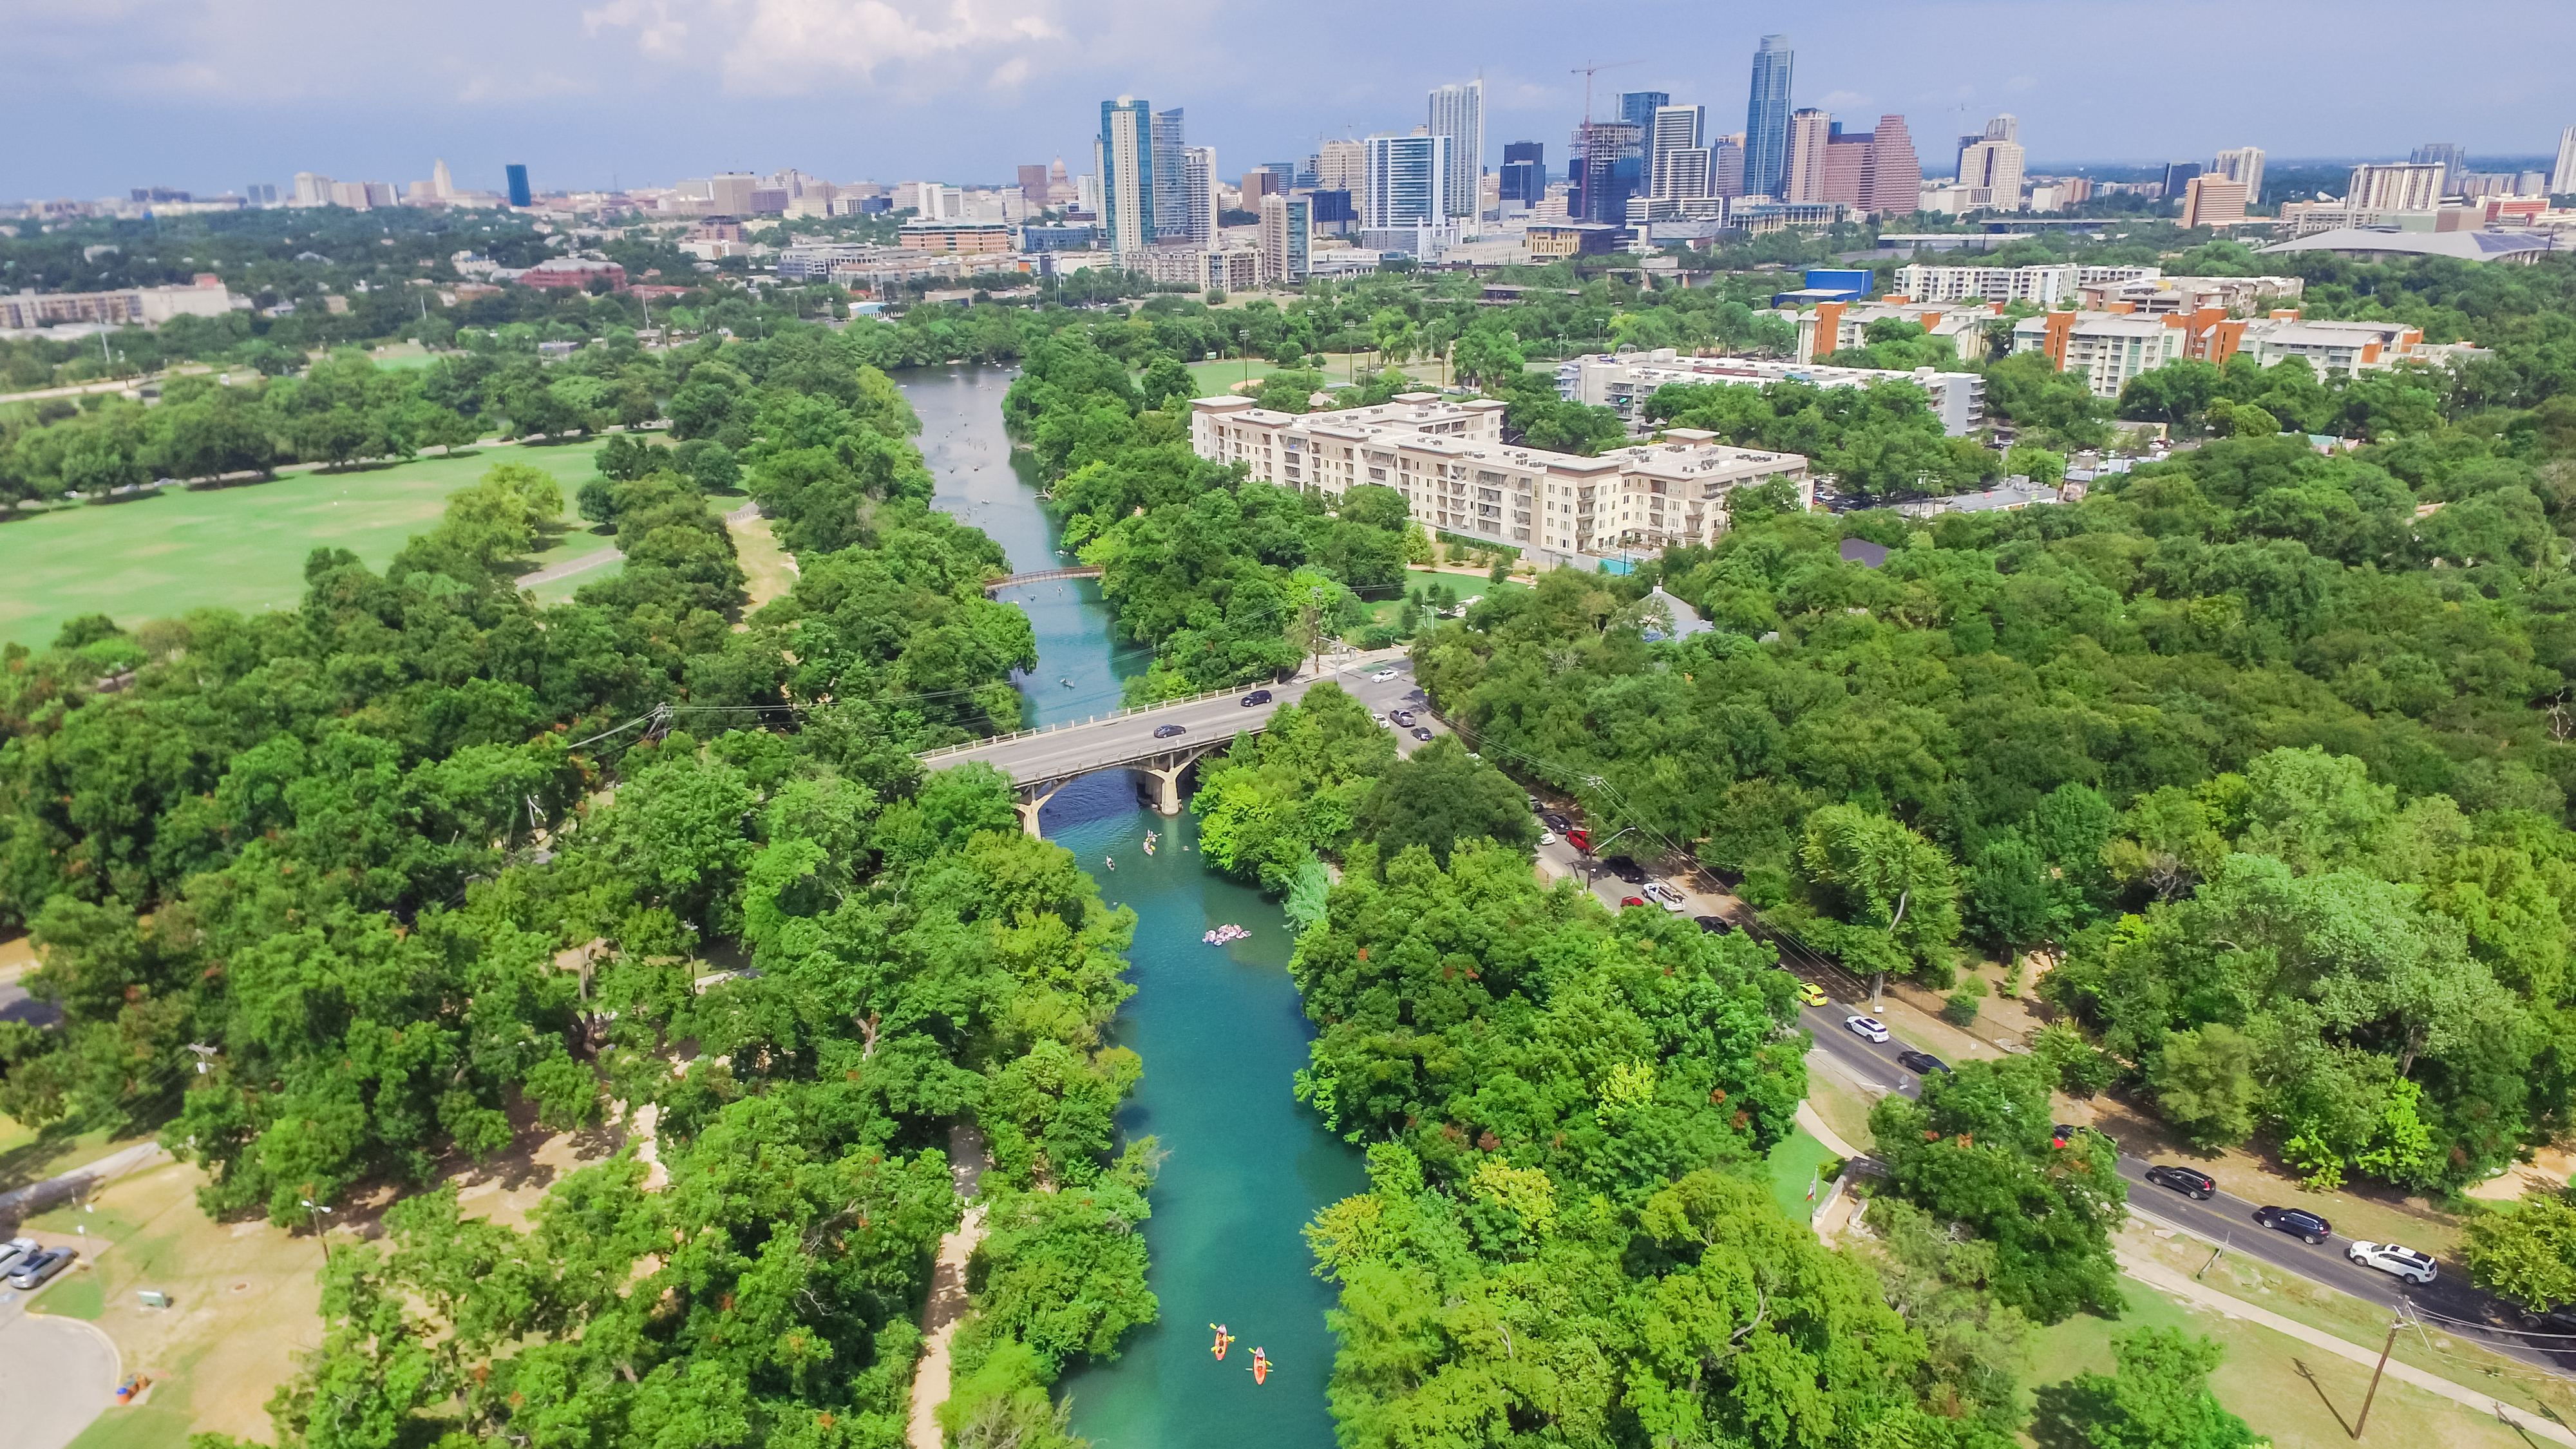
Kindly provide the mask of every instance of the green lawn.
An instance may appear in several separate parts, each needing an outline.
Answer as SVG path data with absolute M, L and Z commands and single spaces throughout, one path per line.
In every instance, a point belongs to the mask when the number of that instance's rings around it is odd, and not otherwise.
M 1409 568 L 1407 572 L 1405 592 L 1427 594 L 1436 583 L 1447 583 L 1459 599 L 1515 591 L 1527 591 L 1531 585 L 1514 580 L 1497 584 L 1480 575 L 1451 573 L 1421 568 Z M 1367 603 L 1371 623 L 1390 623 L 1404 600 L 1400 597 Z
M 1188 364 L 1203 396 L 1222 395 L 1247 377 L 1257 380 L 1281 369 L 1278 363 L 1263 358 L 1241 359 L 1237 358 Z M 1301 361 L 1300 369 L 1323 371 L 1329 384 L 1340 385 L 1352 376 L 1352 357 L 1345 354 L 1330 354 Z M 1363 353 L 1360 364 L 1367 366 L 1369 359 Z M 1407 372 L 1414 373 L 1414 367 L 1408 365 Z
M 591 475 L 596 440 L 553 446 L 497 447 L 342 473 L 298 472 L 264 483 L 195 491 L 175 489 L 121 503 L 80 505 L 0 520 L 0 574 L 12 582 L 0 595 L 0 641 L 44 648 L 69 617 L 103 612 L 128 625 L 204 605 L 252 612 L 293 606 L 303 593 L 302 565 L 315 546 L 345 547 L 379 568 L 411 537 L 437 521 L 447 495 L 474 480 L 499 460 L 534 464 L 563 481 L 568 509 L 574 488 Z M 537 558 L 542 566 L 610 547 L 610 539 L 576 524 Z
M 1784 1214 L 1798 1222 L 1806 1222 L 1832 1186 L 1830 1170 L 1841 1158 L 1801 1127 L 1771 1151 L 1768 1158 L 1772 1191 Z M 1814 1198 L 1808 1197 L 1812 1183 Z

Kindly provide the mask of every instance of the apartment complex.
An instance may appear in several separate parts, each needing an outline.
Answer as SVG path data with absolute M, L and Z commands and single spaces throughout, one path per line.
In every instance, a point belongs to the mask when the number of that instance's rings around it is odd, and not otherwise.
M 915 219 L 904 222 L 898 229 L 898 244 L 905 249 L 931 254 L 1006 253 L 1013 250 L 1010 226 L 1000 221 L 928 220 Z
M 2074 297 L 2081 286 L 2123 282 L 2159 276 L 2159 269 L 2151 266 L 2098 267 L 2069 264 L 2024 266 L 2019 268 L 1930 266 L 1918 263 L 1897 269 L 1888 296 L 1919 303 L 1979 300 L 1998 303 L 2025 302 L 2049 308 Z
M 1248 249 L 1216 250 L 1165 246 L 1152 249 L 1143 257 L 1148 278 L 1158 283 L 1177 283 L 1205 289 L 1240 290 L 1256 287 L 1262 279 L 1262 253 Z
M 1837 352 L 1866 346 L 1869 325 L 1883 320 L 1912 323 L 1922 327 L 1928 335 L 1949 342 L 1954 356 L 1963 363 L 1984 359 L 1989 349 L 1986 328 L 2002 311 L 1998 305 L 1982 302 L 1920 303 L 1896 294 L 1876 302 L 1825 301 L 1794 315 L 1798 339 L 1793 359 L 1802 364 L 1817 363 Z
M 2352 210 L 2373 212 L 2427 210 L 2437 206 L 2442 195 L 2448 167 L 2438 162 L 2422 164 L 2361 165 L 2352 168 L 2344 204 Z
M 1094 144 L 1094 175 L 1099 178 L 1100 204 L 1109 251 L 1123 256 L 1145 251 L 1156 237 L 1153 120 L 1149 102 L 1131 97 L 1102 102 L 1102 128 Z
M 1428 95 L 1428 133 L 1446 140 L 1447 165 L 1441 193 L 1445 217 L 1473 221 L 1480 213 L 1478 187 L 1485 147 L 1482 79 L 1478 78 L 1464 83 L 1440 86 Z
M 1424 528 L 1540 553 L 1575 555 L 1713 541 L 1726 530 L 1726 496 L 1736 488 L 1783 478 L 1813 502 L 1805 457 L 1727 447 L 1699 430 L 1668 430 L 1663 442 L 1623 448 L 1590 458 L 1504 444 L 1501 402 L 1489 400 L 1456 402 L 1416 392 L 1377 406 L 1303 415 L 1267 411 L 1240 397 L 1202 398 L 1193 403 L 1193 447 L 1201 458 L 1244 465 L 1253 479 L 1335 496 L 1366 483 L 1396 488 Z
M 0 294 L 0 329 L 19 330 L 63 323 L 92 323 L 157 325 L 178 316 L 219 316 L 249 303 L 230 294 L 218 274 L 195 274 L 192 285 L 126 289 L 89 293 L 37 293 L 27 288 L 15 294 Z
M 1295 284 L 1303 281 L 1311 269 L 1312 200 L 1304 196 L 1266 195 L 1260 199 L 1258 242 L 1261 276 L 1266 281 Z
M 2130 379 L 2186 357 L 2188 337 L 2183 320 L 2103 312 L 2056 311 L 2020 320 L 2015 326 L 2013 352 L 2045 351 L 2058 371 L 2081 373 L 2096 397 L 2116 398 Z
M 1749 385 L 1795 382 L 1826 389 L 1873 386 L 1888 382 L 1901 382 L 1922 388 L 1948 436 L 1965 436 L 1983 425 L 1983 378 L 1977 374 L 1920 368 L 1911 372 L 1825 366 L 1757 359 L 1686 357 L 1669 348 L 1628 356 L 1593 355 L 1567 360 L 1557 369 L 1557 389 L 1564 400 L 1613 408 L 1634 432 L 1640 425 L 1643 405 L 1661 387 L 1674 384 Z
M 2090 281 L 2079 284 L 2078 297 L 2082 309 L 2152 315 L 2195 314 L 2211 310 L 2251 314 L 2266 306 L 2295 301 L 2303 295 L 2304 278 L 2282 276 L 2230 277 L 2150 277 L 2113 281 Z
M 2245 183 L 2205 173 L 2191 178 L 2186 184 L 2180 224 L 2185 228 L 2229 226 L 2245 221 L 2249 195 Z
M 2393 366 L 2400 362 L 2432 362 L 2477 354 L 2475 347 L 2424 344 L 2420 330 L 2395 322 L 2306 321 L 2293 309 L 2277 309 L 2260 318 L 2232 317 L 2215 308 L 2155 315 L 2136 312 L 2069 311 L 2022 319 L 2014 328 L 2014 352 L 2045 351 L 2061 371 L 2082 372 L 2095 395 L 2113 399 L 2131 378 L 2185 357 L 2219 365 L 2242 353 L 2266 368 L 2294 356 L 2304 358 L 2321 374 L 2334 369 L 2350 373 Z

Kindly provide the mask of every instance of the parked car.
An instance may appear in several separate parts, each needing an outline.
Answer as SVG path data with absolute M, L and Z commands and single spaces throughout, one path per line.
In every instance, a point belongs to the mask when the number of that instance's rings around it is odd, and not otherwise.
M 1647 902 L 1640 896 L 1631 895 L 1622 897 L 1619 903 L 1621 908 L 1646 906 Z
M 1664 882 L 1657 881 L 1646 884 L 1642 891 L 1649 899 L 1662 906 L 1669 912 L 1676 914 L 1688 913 L 1689 907 L 1687 901 L 1677 889 Z
M 2159 1164 L 2150 1166 L 2144 1174 L 2147 1181 L 2187 1195 L 2197 1200 L 2209 1200 L 2217 1190 L 2215 1179 L 2205 1173 L 2185 1167 Z
M 1185 726 L 1177 724 L 1165 724 L 1155 728 L 1153 732 L 1153 738 L 1160 739 L 1177 737 L 1185 733 Z
M 1560 826 L 1566 840 L 1580 851 L 1589 852 L 1590 844 L 1588 827 L 1570 827 Z
M 1645 872 L 1631 857 L 1625 856 L 1610 857 L 1604 862 L 1605 868 L 1610 874 L 1625 883 L 1633 885 L 1643 885 L 1647 879 Z
M 20 1237 L 0 1244 L 0 1276 L 5 1276 L 7 1272 L 12 1271 L 19 1262 L 31 1255 L 43 1251 L 41 1246 L 35 1239 Z
M 1820 1007 L 1827 1005 L 1828 999 L 1821 988 L 1812 983 L 1801 981 L 1797 987 L 1796 998 L 1802 1005 Z
M 1936 1073 L 1946 1073 L 1950 1071 L 1945 1062 L 1929 1053 L 1916 1049 L 1909 1049 L 1898 1054 L 1897 1060 L 1900 1065 L 1918 1074 L 1927 1076 Z
M 1542 830 L 1541 834 L 1538 839 L 1538 844 L 1544 846 L 1558 843 L 1559 837 L 1552 831 Z
M 50 1249 L 42 1249 L 21 1259 L 8 1274 L 7 1281 L 11 1287 L 21 1290 L 32 1290 L 67 1268 L 79 1254 L 69 1246 Z
M 1416 726 L 1410 730 L 1410 735 L 1418 741 L 1430 741 L 1433 737 L 1433 732 L 1427 727 Z
M 2052 1146 L 2062 1148 L 2073 1145 L 2080 1134 L 2102 1135 L 2096 1129 L 2078 1124 L 2052 1124 Z
M 1529 807 L 1533 813 L 1538 813 L 1541 809 L 1541 802 L 1535 794 L 1525 793 L 1525 798 Z
M 2356 1241 L 2347 1249 L 2347 1257 L 2355 1263 L 2385 1272 L 2420 1285 L 2432 1282 L 2438 1274 L 2437 1266 L 2429 1255 L 2396 1244 Z
M 1388 718 L 1396 725 L 1409 728 L 1415 726 L 1416 722 L 1415 715 L 1411 711 L 1398 708 L 1389 712 Z
M 1388 682 L 1396 679 L 1396 673 L 1392 670 L 1379 670 L 1371 673 L 1367 677 L 1373 682 Z
M 2266 1205 L 2256 1211 L 2253 1218 L 2258 1224 L 2301 1237 L 2310 1244 L 2319 1244 L 2332 1234 L 2330 1224 L 2320 1216 L 2302 1209 Z
M 1541 823 L 1550 829 L 1564 833 L 1572 828 L 1570 818 L 1558 812 L 1549 811 L 1540 813 Z
M 1274 697 L 1272 691 L 1265 689 L 1258 689 L 1247 694 L 1239 701 L 1243 707 L 1251 707 L 1271 703 Z
M 1883 1044 L 1891 1040 L 1888 1028 L 1878 1020 L 1864 1015 L 1854 1015 L 1846 1018 L 1846 1026 L 1850 1031 L 1868 1041 Z
M 1727 934 L 1735 928 L 1723 918 L 1715 915 L 1697 915 L 1692 919 L 1704 934 Z

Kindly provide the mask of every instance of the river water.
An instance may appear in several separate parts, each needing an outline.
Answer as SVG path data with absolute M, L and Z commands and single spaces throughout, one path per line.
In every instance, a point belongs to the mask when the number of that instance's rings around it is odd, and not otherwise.
M 1041 813 L 1043 834 L 1071 849 L 1112 901 L 1139 913 L 1129 978 L 1138 988 L 1113 1027 L 1116 1040 L 1142 1054 L 1146 1075 L 1119 1122 L 1128 1135 L 1154 1134 L 1164 1154 L 1145 1231 L 1163 1323 L 1129 1334 L 1120 1360 L 1068 1377 L 1075 1431 L 1105 1449 L 1320 1449 L 1334 1441 L 1325 1395 L 1334 1344 L 1322 1316 L 1332 1300 L 1299 1231 L 1319 1207 L 1366 1188 L 1363 1162 L 1292 1098 L 1290 1074 L 1306 1064 L 1311 1031 L 1286 968 L 1292 940 L 1278 903 L 1200 868 L 1194 816 L 1163 819 L 1141 803 L 1132 774 L 1110 771 L 1069 784 Z M 1065 566 L 1028 457 L 1011 454 L 999 410 L 1011 370 L 964 368 L 907 372 L 898 378 L 923 421 L 922 447 L 938 482 L 933 505 L 976 525 L 1003 546 L 1015 573 Z M 1119 649 L 1096 580 L 1022 586 L 1001 595 L 1029 611 L 1041 660 L 1022 682 L 1033 724 L 1083 718 L 1118 707 L 1121 681 L 1147 667 L 1145 651 Z M 1240 1340 L 1221 1364 L 1212 1358 L 1207 1324 L 1223 1322 Z M 1249 927 L 1250 938 L 1216 949 L 1201 936 L 1225 922 Z M 1265 1348 L 1275 1367 L 1259 1387 L 1248 1372 L 1252 1347 Z M 1147 830 L 1160 834 L 1153 857 L 1141 849 Z

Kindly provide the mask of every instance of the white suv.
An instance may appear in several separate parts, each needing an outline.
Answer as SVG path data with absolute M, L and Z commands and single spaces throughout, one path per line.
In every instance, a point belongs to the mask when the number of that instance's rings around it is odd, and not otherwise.
M 2354 1241 L 2347 1251 L 2348 1258 L 2355 1263 L 2382 1271 L 2418 1284 L 2427 1284 L 2435 1279 L 2438 1270 L 2432 1257 L 2396 1244 Z

